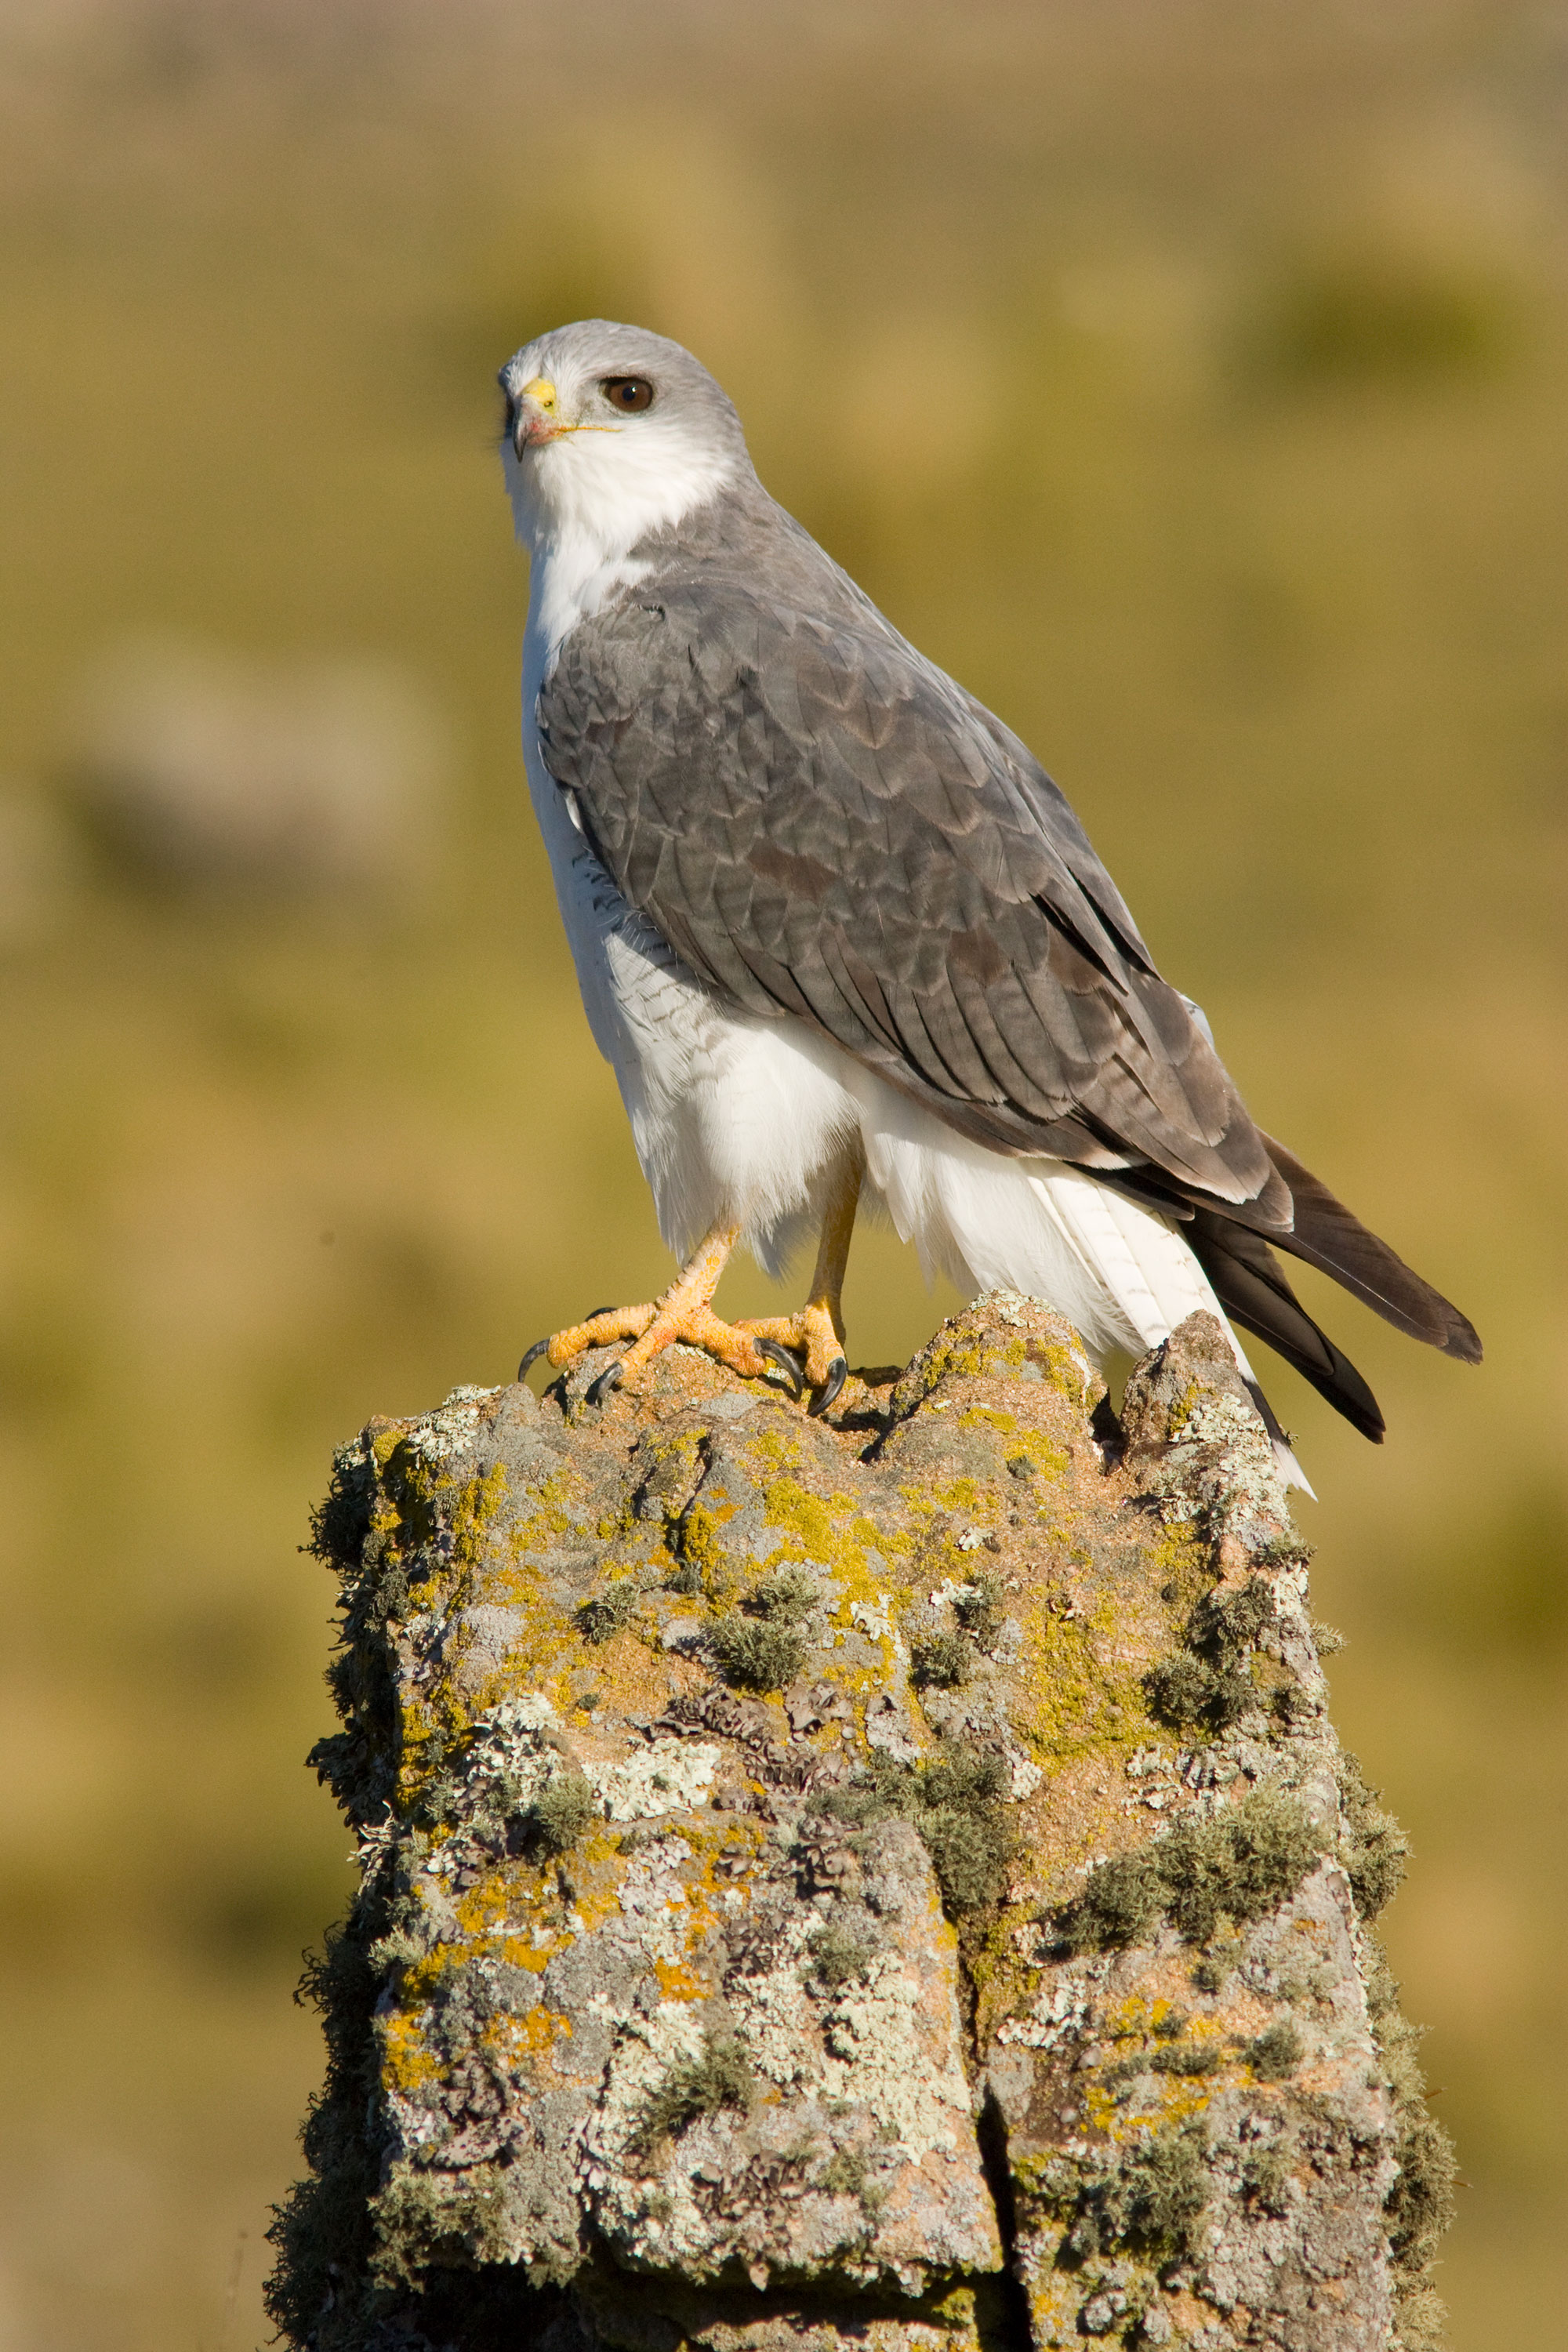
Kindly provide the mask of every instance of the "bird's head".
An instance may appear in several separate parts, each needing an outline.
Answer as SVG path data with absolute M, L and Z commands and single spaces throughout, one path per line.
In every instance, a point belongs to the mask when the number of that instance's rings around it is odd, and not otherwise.
M 581 533 L 611 551 L 627 550 L 652 530 L 668 526 L 751 468 L 743 435 L 734 406 L 703 367 L 679 345 L 639 328 L 589 320 L 551 331 L 520 350 L 499 373 L 506 409 L 501 455 L 520 537 L 531 547 Z

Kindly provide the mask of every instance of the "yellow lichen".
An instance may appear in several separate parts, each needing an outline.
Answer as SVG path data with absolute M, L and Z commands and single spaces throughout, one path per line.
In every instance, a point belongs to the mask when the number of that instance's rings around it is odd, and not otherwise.
M 690 2001 L 707 1999 L 713 1989 L 707 1978 L 697 1973 L 683 1960 L 668 1961 L 656 1958 L 652 1964 L 664 1999 L 679 2001 Z
M 558 2040 L 572 2038 L 574 2028 L 569 2015 L 538 2005 L 521 2017 L 510 2016 L 494 2021 L 493 2030 L 497 2039 L 510 2042 L 514 2054 L 531 2055 L 552 2048 Z
M 685 1517 L 680 1538 L 682 1563 L 700 1584 L 701 1593 L 711 1604 L 720 1605 L 732 1599 L 739 1584 L 733 1563 L 722 1542 L 721 1529 L 736 1514 L 737 1507 L 725 1501 L 694 1501 Z
M 1026 1456 L 1037 1475 L 1053 1483 L 1058 1483 L 1066 1478 L 1070 1465 L 1069 1454 L 1064 1446 L 1032 1427 L 1022 1432 L 1023 1442 L 1017 1451 Z M 1009 1457 L 1009 1463 L 1017 1458 L 1016 1454 Z
M 444 2078 L 440 2058 L 430 2049 L 416 2013 L 400 2008 L 378 2020 L 385 2079 L 405 2095 Z
M 945 1508 L 975 1511 L 981 1507 L 981 1492 L 977 1481 L 973 1476 L 960 1476 L 931 1488 L 938 1506 Z M 985 1499 L 989 1503 L 992 1499 L 988 1495 Z
M 1094 1636 L 1106 1634 L 1115 1623 L 1110 1603 L 1103 1601 L 1087 1616 L 1064 1618 L 1052 1612 L 1047 1595 L 1036 1594 L 1022 1613 L 1026 1664 L 1023 1681 L 1030 1700 L 1016 1725 L 1038 1762 L 1057 1768 L 1091 1751 L 1131 1748 L 1151 1725 L 1137 1673 L 1121 1658 L 1103 1658 Z

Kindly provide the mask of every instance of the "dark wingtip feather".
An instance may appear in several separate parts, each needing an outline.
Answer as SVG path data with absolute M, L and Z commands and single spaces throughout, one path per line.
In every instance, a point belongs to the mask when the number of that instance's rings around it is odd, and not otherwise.
M 1277 1245 L 1329 1274 L 1394 1327 L 1464 1361 L 1480 1361 L 1482 1346 L 1471 1324 L 1451 1303 L 1409 1267 L 1387 1244 L 1360 1222 L 1326 1185 L 1274 1138 L 1263 1137 L 1270 1157 L 1289 1187 L 1295 1204 L 1294 1225 L 1290 1232 L 1270 1232 L 1268 1236 Z

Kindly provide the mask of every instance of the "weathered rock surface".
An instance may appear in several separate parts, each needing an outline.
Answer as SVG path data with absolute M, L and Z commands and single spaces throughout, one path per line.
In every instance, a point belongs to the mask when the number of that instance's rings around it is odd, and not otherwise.
M 1449 2169 L 1367 1920 L 1397 1883 L 1403 1843 L 1333 1739 L 1307 1601 L 1306 1566 L 1264 1434 L 1211 1318 L 1195 1317 L 1131 1376 L 1118 1433 L 1071 1330 L 1034 1302 L 997 1294 L 952 1320 L 895 1384 L 852 1380 L 827 1422 L 682 1349 L 661 1360 L 645 1396 L 584 1406 L 592 1360 L 540 1404 L 525 1388 L 459 1391 L 419 1421 L 374 1423 L 339 1456 L 316 1547 L 342 1578 L 342 1649 L 331 1675 L 345 1727 L 316 1757 L 360 1837 L 363 1890 L 314 1974 L 331 2052 L 328 2087 L 306 2130 L 312 2171 L 279 2220 L 273 2311 L 291 2341 L 326 2352 L 534 2345 L 649 2352 L 960 2352 L 1078 2343 L 1426 2352 L 1440 2318 L 1426 2273 L 1445 2215 Z

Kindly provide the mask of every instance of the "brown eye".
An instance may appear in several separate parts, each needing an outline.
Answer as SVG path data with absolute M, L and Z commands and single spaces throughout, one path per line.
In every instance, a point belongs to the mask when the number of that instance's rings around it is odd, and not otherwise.
M 638 376 L 612 376 L 602 381 L 600 390 L 612 406 L 627 413 L 644 412 L 651 406 L 655 388 L 647 379 Z

